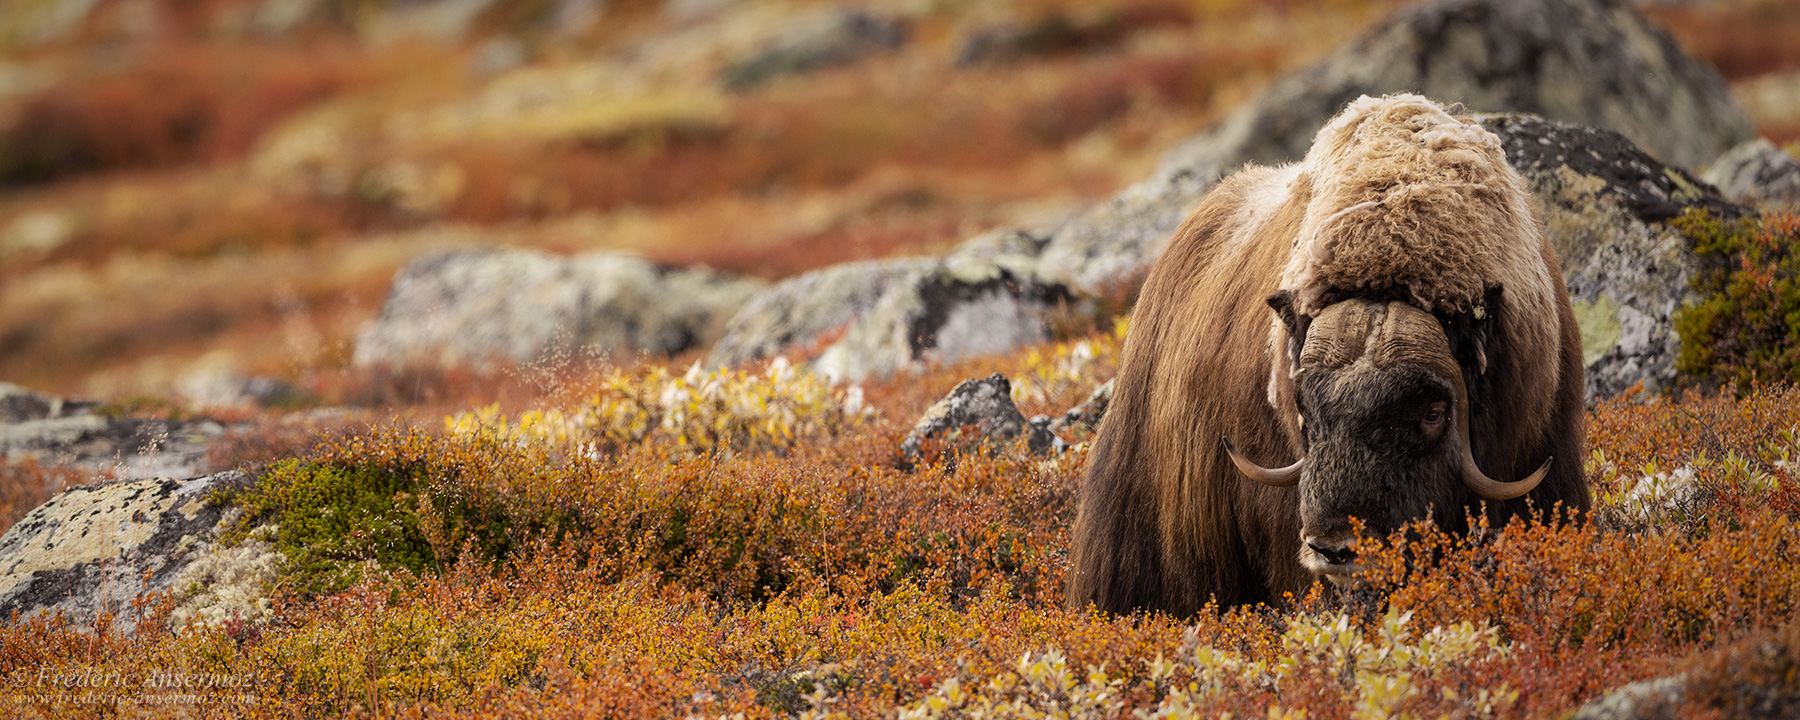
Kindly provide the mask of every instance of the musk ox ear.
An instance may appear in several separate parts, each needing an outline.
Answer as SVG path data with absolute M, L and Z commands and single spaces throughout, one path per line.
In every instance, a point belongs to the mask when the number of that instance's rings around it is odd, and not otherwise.
M 1496 284 L 1488 287 L 1481 303 L 1464 312 L 1443 319 L 1445 329 L 1453 354 L 1466 371 L 1473 370 L 1473 375 L 1478 377 L 1486 373 L 1490 356 L 1493 351 L 1493 319 L 1501 310 L 1504 303 L 1503 286 Z
M 1312 319 L 1296 310 L 1296 299 L 1291 291 L 1279 290 L 1266 298 L 1267 303 L 1284 325 L 1288 339 L 1287 349 L 1292 366 L 1298 367 L 1300 355 L 1305 341 L 1306 333 Z

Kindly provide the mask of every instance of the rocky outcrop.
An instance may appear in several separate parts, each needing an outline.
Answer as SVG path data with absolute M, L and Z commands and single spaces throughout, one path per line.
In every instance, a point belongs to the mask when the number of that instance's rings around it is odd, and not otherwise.
M 932 440 L 943 442 L 951 452 L 965 452 L 1011 442 L 1024 435 L 1030 452 L 1041 453 L 1062 449 L 1065 443 L 1049 429 L 1050 419 L 1041 417 L 1027 421 L 1011 399 L 1011 386 L 1008 379 L 997 373 L 986 378 L 965 380 L 925 412 L 916 422 L 900 448 L 902 465 L 908 465 L 919 460 L 923 444 Z
M 868 313 L 851 325 L 843 338 L 824 349 L 814 363 L 814 370 L 832 379 L 855 381 L 871 377 L 884 377 L 903 369 L 914 369 L 929 363 L 946 363 L 980 355 L 1000 353 L 1050 339 L 1049 314 L 1074 296 L 1064 287 L 995 263 L 961 262 L 953 257 L 892 284 Z
M 734 319 L 728 355 L 715 350 L 714 359 L 742 360 L 747 346 L 766 354 L 790 343 L 818 343 L 828 330 L 844 329 L 818 357 L 815 369 L 840 379 L 879 376 L 923 362 L 998 352 L 1049 338 L 1040 318 L 1054 306 L 1137 284 L 1192 204 L 1211 186 L 1197 175 L 1179 175 L 1142 183 L 1066 225 L 1047 238 L 1008 229 L 974 237 L 941 261 L 910 260 L 818 271 L 770 292 Z M 1526 179 L 1558 255 L 1582 327 L 1589 397 L 1605 398 L 1641 382 L 1652 391 L 1672 381 L 1679 341 L 1671 317 L 1688 296 L 1687 281 L 1697 266 L 1688 241 L 1669 221 L 1696 207 L 1727 218 L 1746 211 L 1685 171 L 1664 165 L 1615 132 L 1517 114 L 1477 116 L 1500 138 L 1510 161 Z M 755 328 L 770 325 L 763 307 L 779 296 L 782 328 L 803 327 L 808 306 L 836 308 L 802 332 L 758 333 Z M 828 278 L 855 292 L 845 291 L 812 294 Z
M 870 311 L 892 286 L 925 273 L 938 262 L 929 258 L 901 258 L 875 261 L 863 261 L 840 264 L 790 278 L 753 296 L 729 320 L 722 338 L 711 348 L 707 361 L 709 365 L 729 367 L 796 349 L 814 352 L 849 328 L 851 323 Z
M 1135 289 L 1180 223 L 1219 178 L 1250 162 L 1277 163 L 1302 157 L 1318 127 L 1359 95 L 1415 91 L 1474 110 L 1528 111 L 1583 125 L 1534 121 L 1523 115 L 1490 116 L 1488 122 L 1536 193 L 1583 320 L 1591 395 L 1603 398 L 1641 381 L 1653 388 L 1670 380 L 1676 340 L 1668 318 L 1684 297 L 1693 260 L 1685 242 L 1666 222 L 1692 206 L 1727 214 L 1741 211 L 1677 167 L 1701 164 L 1748 137 L 1751 128 L 1715 71 L 1681 54 L 1668 37 L 1619 0 L 1440 0 L 1400 10 L 1374 30 L 1313 67 L 1280 80 L 1262 97 L 1168 155 L 1158 173 L 1040 236 L 1006 230 L 973 239 L 938 265 L 916 260 L 851 269 L 827 268 L 765 295 L 732 320 L 732 330 L 711 359 L 729 365 L 796 345 L 818 349 L 815 369 L 840 378 L 878 377 L 919 362 L 998 352 L 1042 339 L 1041 309 L 1055 302 L 1114 296 Z M 808 299 L 804 287 L 876 276 L 865 286 Z M 834 307 L 810 321 L 800 307 Z M 940 322 L 943 317 L 969 317 L 979 322 Z
M 729 90 L 747 90 L 782 76 L 801 74 L 835 66 L 849 64 L 874 54 L 892 50 L 906 44 L 909 27 L 900 19 L 874 15 L 861 9 L 821 11 L 790 20 L 784 30 L 773 38 L 764 49 L 724 69 L 720 76 L 720 83 Z
M 1689 240 L 1667 222 L 1693 207 L 1732 218 L 1745 210 L 1724 200 L 1715 189 L 1681 170 L 1665 166 L 1616 133 L 1523 115 L 1482 116 L 1483 124 L 1500 136 L 1509 160 L 1525 177 L 1546 226 L 1582 329 L 1587 391 L 1589 398 L 1607 398 L 1640 382 L 1654 392 L 1674 379 L 1679 342 L 1671 316 L 1689 296 L 1688 281 L 1698 266 Z
M 1086 292 L 1098 292 L 1141 276 L 1183 218 L 1218 179 L 1249 163 L 1276 164 L 1302 158 L 1318 129 L 1347 103 L 1362 95 L 1415 92 L 1477 112 L 1522 112 L 1617 131 L 1667 164 L 1696 168 L 1753 135 L 1750 123 L 1716 71 L 1682 54 L 1669 37 L 1621 0 L 1439 0 L 1402 9 L 1362 37 L 1309 68 L 1280 79 L 1260 97 L 1166 155 L 1159 173 L 1056 230 L 1045 252 L 1044 271 Z
M 528 250 L 448 251 L 415 260 L 399 273 L 378 317 L 359 334 L 354 361 L 363 366 L 417 363 L 481 364 L 496 360 L 527 364 L 560 353 L 674 353 L 709 344 L 721 335 L 726 318 L 764 285 L 707 269 L 668 270 L 635 257 L 601 253 L 564 257 Z
M 0 382 L 0 456 L 31 458 L 48 465 L 69 465 L 121 479 L 198 475 L 203 469 L 205 452 L 211 440 L 226 432 L 223 424 L 207 419 L 142 418 L 98 413 L 96 403 L 61 398 Z
M 976 237 L 945 258 L 906 258 L 845 264 L 801 275 L 753 297 L 731 321 L 724 337 L 708 356 L 710 365 L 729 366 L 787 351 L 813 357 L 813 370 L 832 379 L 858 381 L 928 364 L 999 352 L 1050 339 L 1049 314 L 1075 297 L 1064 284 L 1042 281 L 1033 268 L 1035 255 L 1043 240 L 1018 231 L 1002 230 Z
M 1759 138 L 1735 147 L 1714 161 L 1700 177 L 1718 188 L 1725 197 L 1735 202 L 1764 210 L 1800 210 L 1800 160 L 1778 148 L 1770 141 Z
M 234 616 L 252 619 L 267 611 L 262 588 L 273 576 L 278 558 L 268 543 L 253 538 L 227 547 L 219 535 L 235 525 L 237 511 L 209 500 L 215 491 L 248 483 L 246 475 L 234 472 L 184 480 L 154 479 L 69 489 L 30 512 L 0 538 L 0 617 L 28 617 L 39 612 L 63 612 L 78 623 L 91 621 L 99 612 L 119 613 L 114 623 L 129 629 L 131 600 L 146 592 L 178 592 L 176 619 L 222 620 Z
M 1198 170 L 1176 169 L 1140 182 L 1092 208 L 1056 229 L 1044 247 L 1038 267 L 1045 276 L 1060 279 L 1082 292 L 1099 296 L 1140 283 L 1179 225 L 1223 174 L 1223 168 L 1217 166 Z

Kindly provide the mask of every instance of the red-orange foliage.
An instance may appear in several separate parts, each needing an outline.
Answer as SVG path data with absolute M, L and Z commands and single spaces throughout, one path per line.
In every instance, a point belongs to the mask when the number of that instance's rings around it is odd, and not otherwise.
M 2 533 L 27 513 L 60 491 L 83 483 L 92 478 L 90 473 L 68 467 L 42 464 L 37 458 L 12 458 L 0 453 L 0 533 Z
M 1205 715 L 1265 716 L 1271 708 L 1305 709 L 1309 718 L 1351 718 L 1368 706 L 1417 715 L 1553 716 L 1627 682 L 1670 674 L 1694 655 L 1794 624 L 1800 607 L 1800 530 L 1790 498 L 1795 484 L 1763 450 L 1794 426 L 1794 391 L 1779 387 L 1745 397 L 1605 402 L 1590 415 L 1591 445 L 1613 469 L 1597 472 L 1602 507 L 1636 483 L 1636 464 L 1695 465 L 1702 489 L 1681 523 L 1522 522 L 1461 537 L 1420 526 L 1364 545 L 1365 586 L 1348 592 L 1322 587 L 1283 606 L 1204 611 L 1197 618 L 1105 617 L 1060 607 L 1070 492 L 1080 473 L 1080 452 L 1049 462 L 1019 454 L 971 455 L 908 473 L 888 466 L 907 419 L 955 379 L 950 372 L 869 387 L 887 419 L 771 453 L 725 450 L 695 455 L 655 444 L 609 450 L 391 429 L 331 441 L 279 477 L 304 480 L 307 467 L 365 468 L 412 483 L 395 497 L 437 559 L 419 575 L 366 554 L 360 580 L 342 593 L 282 595 L 271 619 L 180 628 L 152 611 L 131 635 L 37 619 L 0 630 L 0 675 L 90 669 L 129 675 L 167 666 L 258 675 L 257 705 L 212 704 L 220 714 L 576 717 L 823 713 L 857 717 L 885 715 L 949 692 L 1000 694 L 1003 679 L 1067 666 L 1074 684 L 1045 707 L 1101 696 L 1119 712 L 1182 708 Z M 1719 451 L 1757 458 L 1762 475 L 1700 460 Z M 1706 702 L 1728 709 L 1743 693 L 1724 684 Z M 165 708 L 118 704 L 90 709 L 156 715 Z M 80 708 L 43 702 L 24 709 L 53 715 Z
M 157 46 L 128 70 L 53 86 L 26 101 L 3 142 L 10 156 L 0 168 L 0 182 L 14 183 L 40 181 L 85 171 L 159 167 L 230 158 L 245 152 L 262 132 L 284 116 L 338 90 L 347 72 L 340 64 L 315 54 L 245 47 L 202 46 L 191 48 Z

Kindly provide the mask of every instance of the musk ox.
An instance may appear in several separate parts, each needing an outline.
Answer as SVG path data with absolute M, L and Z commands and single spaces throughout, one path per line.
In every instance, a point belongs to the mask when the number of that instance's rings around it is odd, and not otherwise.
M 1073 535 L 1069 602 L 1118 612 L 1149 608 L 1190 615 L 1215 597 L 1221 606 L 1279 600 L 1285 591 L 1302 592 L 1320 576 L 1342 584 L 1353 578 L 1352 516 L 1374 535 L 1426 518 L 1451 531 L 1467 531 L 1469 513 L 1483 513 L 1496 525 L 1533 507 L 1584 511 L 1590 502 L 1581 471 L 1583 388 L 1580 339 L 1555 256 L 1519 175 L 1508 165 L 1496 135 L 1421 96 L 1361 97 L 1319 131 L 1305 160 L 1281 168 L 1248 168 L 1221 182 L 1186 220 L 1152 269 L 1135 308 L 1110 408 L 1093 443 Z

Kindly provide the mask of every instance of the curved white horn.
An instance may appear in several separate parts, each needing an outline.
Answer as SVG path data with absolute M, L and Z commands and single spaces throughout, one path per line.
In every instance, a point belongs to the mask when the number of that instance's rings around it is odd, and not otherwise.
M 1470 434 L 1470 403 L 1460 370 L 1452 372 L 1452 380 L 1456 394 L 1456 426 L 1457 440 L 1460 444 L 1460 476 L 1465 485 L 1482 498 L 1496 501 L 1513 499 L 1530 492 L 1546 477 L 1554 457 L 1549 458 L 1532 474 L 1516 482 L 1500 482 L 1489 477 L 1480 470 L 1473 456 Z
M 1273 469 L 1263 467 L 1247 460 L 1239 455 L 1233 443 L 1226 437 L 1222 437 L 1221 442 L 1232 463 L 1245 475 L 1251 479 L 1263 484 L 1276 487 L 1293 487 L 1299 482 L 1305 461 L 1304 457 L 1289 466 Z

